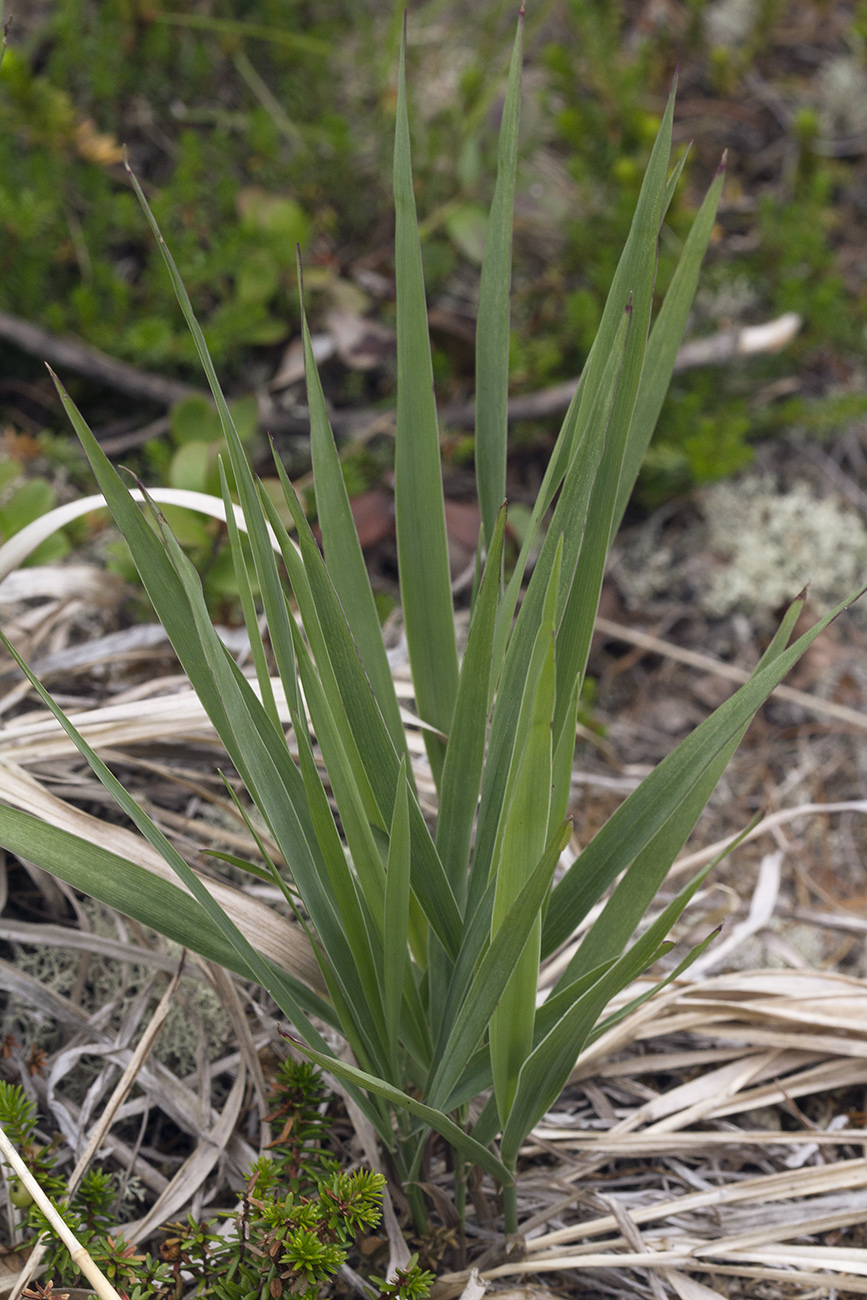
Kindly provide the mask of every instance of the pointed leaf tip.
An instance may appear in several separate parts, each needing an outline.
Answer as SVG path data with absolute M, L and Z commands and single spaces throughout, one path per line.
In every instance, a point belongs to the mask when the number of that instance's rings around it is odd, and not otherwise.
M 726 171 L 727 167 L 727 162 L 728 150 L 724 149 L 720 162 L 714 175 L 717 176 Z

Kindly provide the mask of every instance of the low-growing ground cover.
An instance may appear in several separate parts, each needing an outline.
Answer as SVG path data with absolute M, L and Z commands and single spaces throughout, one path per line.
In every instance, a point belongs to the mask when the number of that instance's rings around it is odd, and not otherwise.
M 198 385 L 191 346 L 155 251 L 141 235 L 119 157 L 125 143 L 176 255 L 222 378 L 235 395 L 256 391 L 272 426 L 292 425 L 299 379 L 273 389 L 284 349 L 298 333 L 293 250 L 297 239 L 305 250 L 313 329 L 333 356 L 325 371 L 326 390 L 339 410 L 391 404 L 393 292 L 385 141 L 393 118 L 397 10 L 391 6 L 240 4 L 225 12 L 209 4 L 189 14 L 164 4 L 109 6 L 62 0 L 34 8 L 8 1 L 9 50 L 0 78 L 0 308 L 146 369 Z M 800 313 L 802 332 L 783 355 L 681 376 L 675 383 L 642 479 L 641 498 L 649 504 L 745 465 L 753 440 L 798 423 L 820 434 L 851 421 L 862 407 L 863 159 L 861 20 L 846 4 L 669 0 L 660 6 L 576 0 L 530 7 L 516 234 L 512 392 L 531 393 L 579 373 L 595 330 L 674 66 L 682 80 L 674 139 L 694 142 L 690 167 L 670 212 L 660 253 L 658 291 L 664 292 L 685 230 L 724 148 L 730 174 L 691 333 Z M 409 56 L 415 99 L 414 150 L 438 392 L 442 404 L 461 402 L 472 386 L 472 335 L 486 206 L 491 194 L 501 90 L 513 5 L 492 2 L 464 16 L 439 3 L 418 6 Z M 37 362 L 12 348 L 0 363 L 0 394 L 11 426 L 27 433 L 62 429 L 61 414 Z M 75 393 L 106 437 L 126 437 L 163 415 L 166 407 L 141 401 L 133 415 L 105 389 L 80 383 Z M 535 417 L 514 429 L 513 468 L 518 484 L 550 438 L 551 424 Z M 178 434 L 164 429 L 140 462 L 150 481 L 170 481 Z M 379 482 L 387 451 L 354 456 L 353 487 Z M 447 447 L 457 466 L 472 458 L 472 443 L 459 427 Z M 289 437 L 295 468 L 303 471 L 304 446 Z M 173 477 L 203 473 L 189 455 Z

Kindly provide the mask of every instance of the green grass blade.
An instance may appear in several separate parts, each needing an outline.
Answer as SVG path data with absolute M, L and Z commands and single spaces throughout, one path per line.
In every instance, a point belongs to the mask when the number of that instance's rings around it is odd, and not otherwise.
M 702 941 L 692 949 L 678 966 L 662 981 L 622 1006 L 615 1012 L 596 1024 L 587 1041 L 588 1045 L 646 1001 L 682 974 L 710 944 L 719 933 L 721 927 L 717 927 Z M 764 814 L 757 812 L 741 833 L 714 858 L 706 870 L 701 871 L 699 883 L 715 871 L 716 867 L 739 846 L 759 822 Z
M 320 614 L 320 602 L 315 598 L 308 572 L 299 549 L 291 539 L 274 503 L 265 491 L 260 489 L 261 502 L 280 549 L 315 664 L 327 698 L 344 703 L 344 708 L 335 710 L 333 715 L 345 753 L 351 767 L 353 780 L 371 823 L 383 831 L 389 823 L 368 778 L 368 766 L 364 758 L 364 734 L 354 728 L 346 709 L 346 700 L 356 691 L 370 707 L 369 719 L 372 727 L 383 727 L 381 715 L 373 698 L 369 681 L 358 660 L 357 650 L 337 600 L 335 620 L 343 638 L 339 645 L 327 637 Z M 296 512 L 296 520 L 301 522 L 306 542 L 309 527 L 282 465 L 274 459 L 289 509 Z M 336 667 L 338 660 L 353 671 L 342 686 Z M 308 556 L 315 553 L 317 564 L 326 573 L 317 546 L 313 542 L 313 551 L 307 550 Z M 326 588 L 333 596 L 333 586 L 326 574 Z M 290 627 L 290 638 L 294 641 L 296 631 Z M 384 743 L 387 749 L 391 742 L 387 737 Z
M 255 607 L 246 560 L 229 490 L 222 458 L 218 458 L 221 490 L 226 509 L 226 522 L 235 575 L 240 597 L 245 625 L 248 635 L 262 703 L 275 727 L 279 728 L 280 724 L 263 642 Z
M 221 699 L 209 671 L 201 645 L 190 633 L 192 618 L 183 588 L 158 538 L 105 454 L 57 376 L 50 372 L 62 404 L 81 443 L 111 514 L 128 544 L 145 589 L 191 683 L 241 775 L 246 780 L 244 763 L 228 724 Z
M 372 590 L 352 514 L 341 465 L 328 418 L 324 397 L 311 345 L 302 292 L 302 322 L 315 494 L 325 560 L 363 664 L 397 753 L 406 751 L 405 736 Z M 302 283 L 299 257 L 299 288 Z
M 624 312 L 595 399 L 588 411 L 589 423 L 572 459 L 562 490 L 506 651 L 505 646 L 518 593 L 519 576 L 514 574 L 498 610 L 493 657 L 492 678 L 499 677 L 483 780 L 475 851 L 472 865 L 469 892 L 470 908 L 475 907 L 485 886 L 494 857 L 502 810 L 507 806 L 506 786 L 516 744 L 519 714 L 545 605 L 552 588 L 558 599 L 558 619 L 564 586 L 567 591 L 580 557 L 588 511 L 599 462 L 602 455 L 607 424 L 630 325 L 630 315 Z M 559 574 L 555 580 L 553 575 L 557 553 L 561 554 Z M 501 673 L 497 670 L 504 655 Z
M 260 792 L 260 808 L 293 871 L 293 875 L 342 994 L 353 1011 L 351 1024 L 343 1024 L 344 1032 L 362 1040 L 368 1057 L 380 1070 L 388 1066 L 376 977 L 363 945 L 364 930 L 350 897 L 348 914 L 340 916 L 325 880 L 328 863 L 323 861 L 322 843 L 345 871 L 346 867 L 342 849 L 311 754 L 305 787 L 307 814 L 317 832 L 317 822 L 312 815 L 319 809 L 318 833 L 312 843 L 303 839 L 303 828 L 295 807 L 290 802 L 271 748 L 263 743 L 261 735 L 249 722 L 251 694 L 243 678 L 232 671 L 233 665 L 211 625 L 196 571 L 164 523 L 162 529 L 166 546 L 187 593 L 198 634 L 204 646 L 210 666 Z M 304 751 L 305 739 L 301 719 L 297 719 L 299 747 Z M 350 934 L 357 941 L 355 953 L 350 945 Z M 287 850 L 290 843 L 295 849 L 294 855 Z M 362 978 L 357 975 L 361 964 Z
M 650 335 L 640 384 L 625 454 L 612 525 L 612 539 L 618 528 L 645 456 L 669 386 L 676 358 L 694 296 L 701 266 L 712 232 L 725 177 L 724 166 L 721 164 L 687 236 L 676 270 Z
M 663 220 L 668 212 L 689 155 L 691 146 L 687 146 L 682 152 L 672 169 L 666 185 L 662 214 Z
M 377 824 L 383 829 L 391 824 L 400 760 L 389 736 L 358 655 L 342 609 L 306 519 L 289 484 L 287 502 L 295 523 L 314 612 L 310 617 L 311 629 L 316 621 L 321 623 L 323 654 L 330 657 L 336 691 L 343 702 L 351 733 L 355 739 L 381 816 Z M 415 797 L 410 797 L 410 823 L 412 843 L 413 890 L 428 920 L 451 958 L 456 954 L 460 942 L 461 920 L 458 905 Z M 271 521 L 279 539 L 282 527 L 275 511 Z M 298 566 L 288 549 L 284 553 L 287 565 Z
M 286 606 L 271 540 L 256 485 L 229 408 L 221 389 L 203 333 L 198 323 L 183 281 L 137 178 L 127 165 L 127 171 L 146 218 L 157 241 L 180 307 L 192 336 L 216 406 L 227 447 L 236 488 L 243 512 L 274 652 L 287 696 L 294 690 L 294 662 Z
M 517 780 L 508 800 L 509 812 L 497 861 L 496 886 L 492 922 L 495 933 L 543 850 L 548 836 L 552 780 L 551 726 L 555 686 L 553 624 L 544 625 L 548 648 L 532 699 L 530 724 L 525 744 L 520 745 L 521 761 Z M 501 1119 L 506 1121 L 522 1063 L 531 1049 L 539 971 L 541 908 L 522 952 L 516 959 L 512 973 L 491 1019 L 489 1032 L 493 1080 Z
M 399 1077 L 398 1056 L 398 1032 L 401 1015 L 404 983 L 407 972 L 409 932 L 410 874 L 410 843 L 406 760 L 402 757 L 389 842 L 384 910 L 382 975 L 385 1016 L 394 1077 Z
M 497 181 L 489 217 L 481 272 L 476 340 L 476 397 L 475 452 L 477 487 L 486 547 L 491 547 L 499 510 L 506 495 L 507 416 L 509 375 L 509 339 L 512 230 L 518 146 L 524 16 L 521 10 L 511 61 L 499 137 Z
M 400 58 L 394 162 L 396 310 L 398 391 L 395 460 L 395 509 L 401 596 L 418 716 L 447 735 L 451 728 L 458 685 L 458 668 L 442 486 L 439 441 L 421 256 L 412 177 L 405 74 L 406 34 L 405 25 Z M 445 749 L 441 739 L 425 731 L 425 741 L 435 780 L 439 784 Z
M 527 942 L 548 891 L 557 862 L 571 832 L 570 824 L 559 828 L 493 938 L 481 959 L 446 1040 L 435 1052 L 436 1069 L 424 1094 L 432 1105 L 439 1107 L 451 1093 L 465 1065 L 480 1042 L 523 948 Z
M 244 978 L 257 978 L 217 925 L 194 897 L 139 865 L 21 810 L 0 805 L 0 842 L 6 850 L 39 865 L 68 884 L 200 955 L 240 974 Z M 284 979 L 302 1009 L 337 1027 L 332 1007 L 291 975 L 274 967 L 274 979 Z
M 675 945 L 659 942 L 652 948 L 640 942 L 616 963 L 573 1006 L 526 1060 L 522 1069 L 512 1109 L 504 1129 L 501 1144 L 501 1156 L 508 1167 L 514 1168 L 519 1148 L 531 1130 L 559 1096 L 597 1019 L 610 999 Z
M 227 945 L 232 947 L 241 963 L 271 995 L 277 1004 L 307 1040 L 325 1053 L 329 1052 L 327 1044 L 311 1023 L 293 991 L 291 979 L 263 958 L 219 905 L 202 882 L 155 824 L 128 793 L 45 690 L 10 644 L 4 643 L 41 698 L 87 761 L 94 773 L 133 823 L 175 872 L 206 914 Z M 381 1116 L 362 1093 L 356 1093 L 356 1099 L 378 1130 L 382 1129 Z
M 547 955 L 564 941 L 603 892 L 638 856 L 686 799 L 702 776 L 746 726 L 757 709 L 825 627 L 862 593 L 849 597 L 770 662 L 761 664 L 751 679 L 669 754 L 624 802 L 592 840 L 553 891 L 543 931 L 543 955 Z
M 454 721 L 447 746 L 442 778 L 436 834 L 436 846 L 453 889 L 460 903 L 464 903 L 473 826 L 483 768 L 493 645 L 506 519 L 505 507 L 501 507 L 486 561 L 480 586 L 473 610 L 465 653 L 463 658 Z
M 501 1185 L 510 1186 L 513 1180 L 512 1174 L 494 1154 L 471 1137 L 446 1115 L 386 1082 L 312 1048 L 306 1042 L 293 1038 L 292 1040 L 303 1053 L 322 1067 L 356 1088 L 366 1089 L 422 1120 L 424 1124 L 442 1136 L 455 1150 L 459 1151 L 470 1161 L 492 1175 Z
M 620 955 L 650 904 L 693 828 L 746 730 L 743 726 L 694 782 L 664 824 L 635 857 L 614 890 L 606 905 L 558 980 L 555 991 L 585 972 Z
M 667 976 L 622 1006 L 615 1012 L 598 1022 L 585 1041 L 585 1048 L 589 1046 L 608 1030 L 675 981 L 680 978 L 719 936 L 723 927 L 721 923 L 711 931 L 688 951 L 686 955 L 671 971 Z
M 579 1054 L 609 1000 L 673 946 L 665 938 L 713 866 L 709 864 L 684 886 L 660 915 L 617 961 L 607 965 L 600 977 L 588 989 L 583 979 L 574 985 L 580 992 L 528 1057 L 521 1072 L 513 1108 L 503 1132 L 501 1151 L 504 1162 L 512 1168 L 520 1145 L 532 1128 L 560 1094 Z M 569 999 L 569 989 L 556 996 L 546 1012 L 547 1003 L 540 1010 L 540 1021 L 546 1023 Z
M 359 885 L 371 915 L 377 918 L 382 916 L 385 892 L 385 871 L 349 761 L 343 749 L 340 731 L 335 720 L 335 711 L 340 708 L 340 696 L 326 694 L 299 631 L 296 627 L 293 632 L 302 685 L 314 730 L 329 777 L 336 805 Z M 295 724 L 297 736 L 303 737 L 305 754 L 309 751 L 311 782 L 315 779 L 326 809 L 329 805 L 309 745 L 306 720 L 300 716 Z M 341 875 L 349 872 L 344 860 Z M 381 940 L 381 928 L 376 926 L 377 938 Z M 329 821 L 333 828 L 334 821 L 329 812 Z
M 681 800 L 662 826 L 637 855 L 614 890 L 603 911 L 561 975 L 557 988 L 604 960 L 618 956 L 653 899 L 743 737 L 749 723 L 749 718 L 697 777 L 690 789 L 684 787 Z M 772 663 L 784 650 L 804 603 L 803 598 L 797 598 L 792 604 L 758 665 L 759 669 Z M 592 886 L 592 878 L 587 876 L 587 885 Z

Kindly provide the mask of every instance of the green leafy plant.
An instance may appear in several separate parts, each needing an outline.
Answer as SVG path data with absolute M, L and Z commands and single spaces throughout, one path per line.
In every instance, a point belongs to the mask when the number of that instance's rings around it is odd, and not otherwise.
M 25 477 L 21 463 L 12 457 L 0 457 L 0 542 L 5 541 L 33 521 L 49 511 L 56 504 L 55 488 L 42 476 Z M 28 558 L 30 563 L 47 563 L 55 561 L 68 552 L 69 546 L 63 534 L 55 534 L 47 540 Z
M 280 463 L 276 463 L 298 542 L 252 475 L 182 281 L 164 242 L 160 244 L 220 413 L 229 459 L 220 472 L 224 498 L 232 474 L 249 533 L 252 563 L 246 562 L 231 510 L 229 532 L 256 671 L 256 687 L 240 673 L 211 625 L 198 576 L 156 508 L 150 526 L 61 386 L 60 393 L 154 606 L 200 699 L 289 869 L 283 872 L 263 853 L 268 869 L 305 926 L 321 970 L 320 987 L 310 987 L 261 955 L 38 684 L 40 694 L 128 816 L 172 867 L 192 896 L 117 857 L 12 808 L 0 808 L 0 843 L 270 990 L 305 1054 L 336 1076 L 373 1125 L 409 1198 L 417 1227 L 426 1221 L 420 1169 L 435 1134 L 453 1151 L 458 1205 L 469 1166 L 479 1166 L 500 1184 L 507 1232 L 517 1227 L 516 1176 L 521 1143 L 560 1093 L 582 1048 L 629 1008 L 605 1015 L 611 999 L 671 949 L 668 933 L 710 868 L 692 879 L 637 937 L 635 932 L 756 710 L 842 605 L 789 645 L 803 600 L 795 600 L 752 678 L 652 772 L 555 883 L 555 869 L 570 833 L 568 802 L 578 708 L 607 553 L 643 458 L 669 382 L 723 183 L 720 170 L 690 230 L 657 317 L 652 321 L 658 235 L 685 160 L 669 171 L 674 92 L 668 100 L 582 380 L 561 429 L 512 574 L 503 571 L 511 235 L 519 118 L 522 29 L 518 26 L 502 119 L 498 172 L 482 265 L 477 354 L 476 472 L 483 525 L 469 636 L 462 662 L 456 644 L 423 276 L 414 200 L 403 52 L 400 67 L 395 155 L 398 404 L 395 467 L 395 507 L 402 604 L 417 709 L 439 802 L 434 829 L 427 823 L 416 793 L 401 716 L 305 325 L 304 332 L 320 551 Z M 535 1007 L 539 968 L 614 887 L 542 1005 Z M 345 1036 L 357 1063 L 338 1059 L 312 1021 L 317 1018 Z M 272 680 L 252 593 L 260 592 L 278 678 Z M 327 770 L 328 791 L 317 768 L 312 731 Z M 298 761 L 285 742 L 284 718 L 291 721 Z M 519 603 L 533 546 L 540 551 Z M 155 234 L 160 228 L 132 178 Z M 701 945 L 659 983 L 684 969 Z M 289 577 L 282 585 L 275 548 Z
M 284 1292 L 314 1300 L 323 1285 L 339 1271 L 357 1234 L 379 1224 L 384 1177 L 368 1171 L 345 1172 L 326 1145 L 328 1123 L 317 1110 L 323 1091 L 318 1071 L 308 1064 L 289 1060 L 279 1066 L 271 1118 L 282 1121 L 284 1131 L 271 1145 L 271 1151 L 253 1164 L 240 1209 L 224 1213 L 233 1220 L 228 1230 L 216 1231 L 216 1221 L 198 1222 L 190 1215 L 185 1223 L 168 1224 L 159 1259 L 138 1252 L 119 1235 L 110 1235 L 117 1198 L 113 1177 L 98 1169 L 89 1170 L 63 1215 L 68 1225 L 113 1286 L 122 1287 L 129 1300 L 176 1295 L 182 1280 L 185 1293 L 232 1300 L 272 1300 Z M 20 1087 L 0 1081 L 0 1123 L 45 1192 L 57 1201 L 65 1199 L 66 1181 L 54 1171 L 55 1155 L 35 1142 L 36 1110 Z M 9 1187 L 10 1200 L 24 1212 L 31 1237 L 45 1230 L 53 1243 L 43 1258 L 43 1270 L 56 1286 L 75 1286 L 81 1281 L 81 1271 L 16 1178 Z M 403 1300 L 422 1300 L 431 1279 L 412 1258 L 397 1278 L 379 1284 L 380 1294 Z

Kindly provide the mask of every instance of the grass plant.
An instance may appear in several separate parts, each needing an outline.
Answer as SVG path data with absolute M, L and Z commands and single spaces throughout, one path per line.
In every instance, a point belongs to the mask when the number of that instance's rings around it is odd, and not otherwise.
M 637 788 L 558 879 L 555 872 L 571 832 L 568 810 L 577 712 L 607 555 L 666 393 L 722 189 L 721 168 L 693 224 L 655 320 L 653 302 L 659 232 L 685 160 L 671 164 L 672 89 L 580 385 L 564 421 L 513 571 L 504 571 L 506 402 L 508 370 L 510 248 L 520 100 L 523 26 L 518 24 L 502 118 L 497 185 L 487 226 L 479 308 L 477 476 L 483 523 L 468 640 L 461 660 L 456 642 L 423 274 L 413 190 L 403 42 L 394 158 L 399 396 L 395 470 L 396 526 L 403 612 L 415 697 L 439 804 L 433 827 L 419 803 L 395 690 L 302 312 L 320 550 L 281 463 L 276 462 L 295 536 L 252 473 L 180 275 L 135 176 L 132 182 L 159 244 L 216 402 L 227 451 L 219 475 L 256 676 L 244 677 L 212 627 L 198 574 L 152 501 L 142 512 L 60 384 L 58 390 L 151 599 L 191 682 L 287 865 L 283 871 L 263 852 L 265 874 L 279 886 L 309 934 L 325 989 L 317 992 L 265 957 L 242 935 L 202 882 L 31 675 L 34 686 L 121 807 L 193 895 L 24 812 L 0 807 L 0 844 L 266 988 L 283 1011 L 299 1048 L 336 1078 L 372 1123 L 407 1194 L 418 1229 L 426 1222 L 422 1166 L 437 1138 L 453 1151 L 456 1202 L 474 1165 L 493 1177 L 501 1189 L 506 1232 L 517 1230 L 516 1175 L 521 1144 L 563 1089 L 580 1051 L 614 1021 L 608 1003 L 670 950 L 669 932 L 714 863 L 700 871 L 636 939 L 635 932 L 755 712 L 845 602 L 790 644 L 803 599 L 794 601 L 751 679 L 677 747 Z M 610 889 L 610 895 L 571 953 L 545 1003 L 535 1006 L 540 962 L 566 943 Z M 355 1063 L 335 1055 L 316 1022 L 341 1033 Z M 655 983 L 657 988 L 679 974 L 710 940 L 710 935 Z M 250 546 L 242 548 L 230 500 L 234 492 L 243 512 Z M 284 700 L 299 755 L 293 759 L 280 718 Z M 266 617 L 269 644 L 262 639 L 258 601 Z

